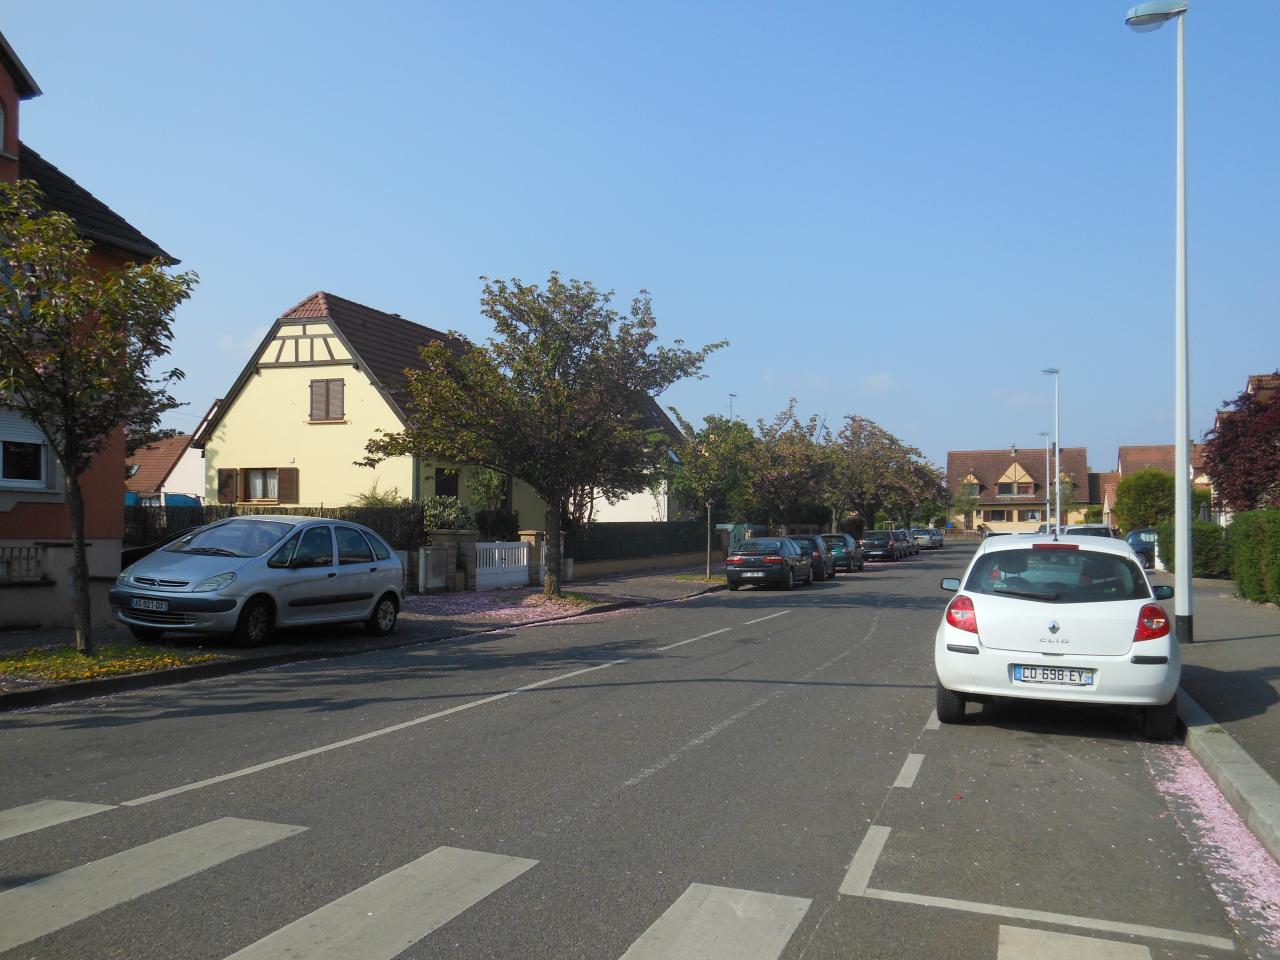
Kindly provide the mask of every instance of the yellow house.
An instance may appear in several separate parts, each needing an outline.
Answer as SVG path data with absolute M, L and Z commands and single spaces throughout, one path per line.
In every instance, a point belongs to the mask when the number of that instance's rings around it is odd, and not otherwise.
M 216 403 L 199 429 L 192 445 L 203 451 L 206 502 L 239 503 L 252 505 L 343 506 L 373 489 L 415 499 L 451 494 L 467 502 L 471 468 L 408 456 L 389 459 L 372 468 L 355 465 L 365 454 L 365 443 L 379 431 L 398 432 L 406 423 L 406 369 L 423 369 L 418 349 L 433 340 L 449 341 L 447 334 L 325 292 L 317 292 L 287 311 L 273 325 L 225 397 Z M 522 481 L 512 481 L 507 498 L 526 529 L 544 529 L 546 508 L 541 499 Z

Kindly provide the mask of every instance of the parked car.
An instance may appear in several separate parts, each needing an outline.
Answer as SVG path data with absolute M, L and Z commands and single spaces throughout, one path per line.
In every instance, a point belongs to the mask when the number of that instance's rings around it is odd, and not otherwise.
M 863 555 L 856 539 L 847 534 L 825 534 L 821 536 L 831 550 L 835 569 L 843 569 L 851 572 L 864 570 L 865 566 Z
M 1180 674 L 1180 656 L 1170 617 L 1158 602 L 1173 597 L 1172 587 L 1153 587 L 1126 543 L 1100 538 L 1080 538 L 1071 542 L 1047 537 L 1008 537 L 982 543 L 961 579 L 943 578 L 941 588 L 957 593 L 947 606 L 935 637 L 937 718 L 944 723 L 963 723 L 966 701 L 1003 697 L 1141 707 L 1145 736 L 1160 739 L 1170 738 L 1176 730 L 1176 695 Z
M 934 541 L 934 549 L 941 549 L 945 543 L 945 535 L 943 529 L 939 528 L 930 528 L 930 533 Z
M 1063 528 L 1063 535 L 1080 536 L 1091 536 L 1115 539 L 1116 535 L 1112 528 L 1104 524 L 1069 524 Z
M 915 542 L 919 548 L 928 550 L 935 549 L 939 544 L 935 541 L 934 532 L 931 528 L 912 528 L 910 532 Z
M 790 538 L 746 538 L 726 559 L 726 578 L 729 589 L 734 590 L 745 584 L 780 586 L 790 591 L 796 582 L 811 583 L 814 575 L 810 555 Z
M 1140 528 L 1129 532 L 1125 539 L 1129 546 L 1139 557 L 1145 569 L 1153 569 L 1155 564 L 1155 551 L 1157 540 L 1157 531 L 1153 528 Z
M 789 538 L 794 540 L 801 548 L 810 554 L 815 579 L 821 581 L 835 577 L 835 564 L 832 550 L 822 537 L 822 535 L 793 535 Z
M 277 627 L 363 621 L 371 634 L 386 635 L 394 629 L 403 598 L 404 568 L 398 556 L 375 532 L 359 524 L 299 516 L 261 515 L 230 518 L 196 528 L 123 569 L 108 597 L 114 614 L 139 640 L 156 640 L 166 632 L 232 634 L 244 645 L 264 643 Z
M 901 556 L 913 556 L 918 555 L 920 551 L 918 545 L 906 530 L 898 529 L 890 531 L 892 535 L 898 542 L 900 547 Z
M 866 531 L 859 544 L 865 560 L 875 560 L 896 561 L 902 557 L 900 541 L 893 537 L 890 531 L 882 530 Z

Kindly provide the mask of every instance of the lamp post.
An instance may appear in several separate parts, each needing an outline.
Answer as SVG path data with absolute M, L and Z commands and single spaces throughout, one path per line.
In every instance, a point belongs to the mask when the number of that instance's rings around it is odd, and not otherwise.
M 1055 536 L 1060 535 L 1062 526 L 1060 480 L 1061 476 L 1060 453 L 1060 368 L 1045 368 L 1042 372 L 1046 375 L 1053 375 L 1055 384 L 1054 391 L 1054 489 L 1055 493 L 1054 528 Z
M 1154 31 L 1171 19 L 1177 19 L 1176 96 L 1176 226 L 1175 249 L 1175 503 L 1175 629 L 1180 642 L 1193 643 L 1191 576 L 1191 496 L 1188 319 L 1187 296 L 1186 119 L 1184 52 L 1185 16 L 1189 4 L 1180 0 L 1139 3 L 1126 14 L 1126 24 L 1138 32 Z
M 1050 434 L 1046 431 L 1042 431 L 1037 434 L 1044 438 L 1045 446 L 1045 511 L 1044 518 L 1047 531 L 1050 510 L 1049 475 L 1050 464 L 1049 463 L 1049 438 Z

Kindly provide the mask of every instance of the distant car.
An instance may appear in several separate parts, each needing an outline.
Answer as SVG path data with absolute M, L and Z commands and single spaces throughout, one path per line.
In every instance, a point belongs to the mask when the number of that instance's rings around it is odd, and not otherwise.
M 946 608 L 935 637 L 937 716 L 942 723 L 963 723 L 966 701 L 1004 697 L 1141 707 L 1145 736 L 1168 739 L 1176 732 L 1176 695 L 1180 674 L 1179 650 L 1170 618 L 1159 602 L 1173 597 L 1172 587 L 1153 587 L 1126 543 L 1101 538 L 1055 539 L 1048 537 L 1011 537 L 981 544 L 961 579 L 943 578 L 941 588 L 957 593 Z
M 898 542 L 903 556 L 915 556 L 919 554 L 920 550 L 913 537 L 906 530 L 900 529 L 895 529 L 890 532 Z
M 1071 536 L 1090 536 L 1116 539 L 1115 533 L 1110 527 L 1104 524 L 1069 524 L 1063 528 L 1063 534 Z
M 165 632 L 231 634 L 243 645 L 260 645 L 279 627 L 363 621 L 369 633 L 387 635 L 394 629 L 403 598 L 404 568 L 399 558 L 376 532 L 358 524 L 303 516 L 255 515 L 225 519 L 193 530 L 130 565 L 120 573 L 108 599 L 117 619 L 142 641 L 158 640 Z
M 835 569 L 843 569 L 851 572 L 864 570 L 865 566 L 863 555 L 856 539 L 847 534 L 825 534 L 821 537 L 828 545 L 832 552 Z
M 820 535 L 794 535 L 790 538 L 810 554 L 815 580 L 824 581 L 835 576 L 835 563 L 831 548 Z
M 945 543 L 945 535 L 943 529 L 939 528 L 930 528 L 930 532 L 934 540 L 934 549 L 939 549 L 943 547 Z
M 932 549 L 933 540 L 927 528 L 912 528 L 909 532 L 917 546 L 923 549 Z
M 729 590 L 736 591 L 743 585 L 778 586 L 790 590 L 796 582 L 809 583 L 814 579 L 810 555 L 791 539 L 775 537 L 753 538 L 745 539 L 726 559 L 726 578 Z
M 1145 569 L 1153 569 L 1155 564 L 1155 550 L 1157 542 L 1157 531 L 1153 528 L 1140 528 L 1129 532 L 1125 539 L 1129 546 L 1140 559 Z
M 878 530 L 876 531 L 867 531 L 860 542 L 860 547 L 865 560 L 876 560 L 895 561 L 900 559 L 902 555 L 901 548 L 899 541 L 891 535 L 891 531 Z

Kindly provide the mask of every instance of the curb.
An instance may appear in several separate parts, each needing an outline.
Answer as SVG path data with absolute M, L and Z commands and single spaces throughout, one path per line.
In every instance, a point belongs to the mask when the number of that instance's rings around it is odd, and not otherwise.
M 1276 860 L 1280 862 L 1280 786 L 1185 690 L 1180 689 L 1178 695 L 1178 713 L 1186 727 L 1185 745 L 1207 771 L 1249 829 Z
M 464 638 L 505 630 L 556 623 L 581 617 L 631 608 L 677 602 L 723 589 L 720 585 L 711 585 L 682 599 L 645 601 L 635 599 L 621 600 L 603 604 L 555 618 L 532 620 L 456 633 L 446 637 L 413 639 L 361 649 L 299 651 L 176 667 L 156 671 L 51 685 L 32 689 L 0 693 L 0 712 L 57 704 L 135 690 L 221 677 L 293 663 L 344 657 Z

